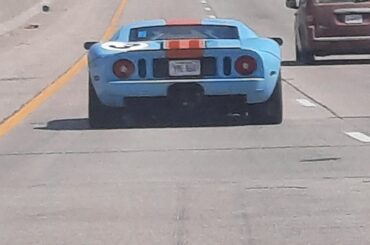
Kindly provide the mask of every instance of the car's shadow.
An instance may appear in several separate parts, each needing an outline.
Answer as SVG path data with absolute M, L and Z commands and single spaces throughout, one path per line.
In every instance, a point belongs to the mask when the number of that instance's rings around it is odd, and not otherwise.
M 336 59 L 334 60 L 316 60 L 314 63 L 310 64 L 299 64 L 297 61 L 293 60 L 288 60 L 282 61 L 282 66 L 288 67 L 303 66 L 326 66 L 345 65 L 366 65 L 370 64 L 370 59 Z
M 246 119 L 247 118 L 242 119 L 240 115 L 235 114 L 233 115 L 217 116 L 205 115 L 194 117 L 187 116 L 162 118 L 156 117 L 144 117 L 133 119 L 127 127 L 127 123 L 121 122 L 115 122 L 108 126 L 103 129 L 134 129 L 157 128 L 168 128 L 191 127 L 226 127 L 250 125 L 253 124 Z M 49 121 L 45 126 L 39 127 L 35 127 L 35 129 L 40 130 L 69 131 L 75 131 L 94 130 L 90 127 L 88 118 L 75 118 L 73 119 L 61 119 Z

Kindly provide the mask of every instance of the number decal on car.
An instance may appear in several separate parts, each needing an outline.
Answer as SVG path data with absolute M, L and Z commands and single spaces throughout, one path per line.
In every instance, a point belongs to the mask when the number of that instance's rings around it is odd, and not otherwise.
M 112 42 L 107 42 L 102 44 L 102 48 L 106 49 L 106 50 L 123 52 L 127 52 L 131 51 L 142 50 L 148 47 L 149 46 L 147 43 L 139 42 L 120 42 L 110 41 Z

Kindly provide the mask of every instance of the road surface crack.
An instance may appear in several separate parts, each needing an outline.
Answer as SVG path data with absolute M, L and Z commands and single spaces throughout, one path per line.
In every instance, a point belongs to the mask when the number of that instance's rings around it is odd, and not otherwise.
M 60 151 L 38 152 L 18 152 L 4 153 L 0 153 L 0 157 L 13 156 L 32 156 L 55 155 L 72 155 L 109 154 L 139 153 L 157 153 L 180 152 L 197 152 L 220 151 L 239 151 L 262 150 L 283 150 L 308 149 L 312 149 L 335 148 L 370 148 L 370 145 L 303 145 L 299 146 L 288 145 L 284 146 L 250 147 L 242 147 L 208 148 L 185 148 L 163 149 L 132 149 L 112 150 L 108 150 L 80 151 Z
M 322 162 L 331 162 L 341 160 L 341 158 L 337 157 L 331 157 L 327 158 L 322 158 L 310 159 L 306 159 L 300 161 L 303 163 L 307 163 Z
M 189 243 L 186 240 L 186 235 L 187 233 L 185 221 L 186 221 L 187 209 L 186 210 L 187 198 L 187 187 L 183 186 L 178 186 L 177 190 L 178 192 L 177 201 L 176 222 L 176 228 L 175 233 L 176 245 L 185 245 Z
M 260 186 L 258 187 L 246 187 L 245 190 L 270 190 L 287 189 L 304 190 L 308 189 L 307 187 L 303 186 Z

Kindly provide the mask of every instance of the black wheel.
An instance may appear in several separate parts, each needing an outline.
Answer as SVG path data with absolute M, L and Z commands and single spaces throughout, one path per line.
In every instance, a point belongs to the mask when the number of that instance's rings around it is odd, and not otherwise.
M 89 80 L 89 105 L 88 103 L 89 109 L 88 107 L 89 113 L 89 123 L 91 128 L 95 129 L 99 129 L 103 128 L 112 127 L 115 125 L 117 116 L 118 116 L 117 109 L 106 106 L 105 105 L 101 103 L 91 82 L 91 80 Z
M 281 76 L 279 76 L 278 81 L 273 92 L 271 96 L 267 101 L 263 103 L 253 104 L 249 105 L 248 116 L 252 124 L 260 125 L 267 124 L 267 125 L 272 124 L 281 124 L 283 119 L 283 112 L 282 91 L 282 87 Z
M 313 64 L 315 61 L 314 56 L 311 51 L 303 50 L 299 50 L 298 46 L 297 48 L 296 46 L 296 60 L 298 64 L 306 65 L 307 64 Z
M 303 47 L 303 45 L 299 45 L 301 46 L 301 49 L 300 49 L 298 44 L 298 40 L 296 38 L 296 60 L 298 64 L 302 64 L 303 65 L 308 64 L 312 64 L 316 61 L 315 60 L 313 52 Z

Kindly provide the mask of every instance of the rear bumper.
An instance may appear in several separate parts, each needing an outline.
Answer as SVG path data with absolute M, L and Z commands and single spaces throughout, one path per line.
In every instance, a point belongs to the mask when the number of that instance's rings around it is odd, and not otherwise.
M 315 34 L 315 30 L 314 26 L 309 28 L 308 43 L 308 48 L 313 51 L 314 54 L 320 56 L 341 54 L 345 55 L 346 54 L 370 54 L 370 36 L 347 36 L 325 37 L 317 37 Z
M 93 83 L 98 96 L 102 103 L 108 106 L 115 107 L 121 107 L 125 106 L 125 99 L 132 97 L 163 97 L 167 96 L 169 87 L 172 85 L 182 83 L 196 83 L 202 86 L 204 91 L 204 95 L 209 96 L 238 95 L 247 96 L 247 103 L 261 103 L 267 101 L 271 95 L 278 79 L 278 75 L 274 76 L 271 76 L 269 80 L 262 78 L 221 79 L 203 79 L 161 80 L 146 80 L 124 81 L 96 82 Z

